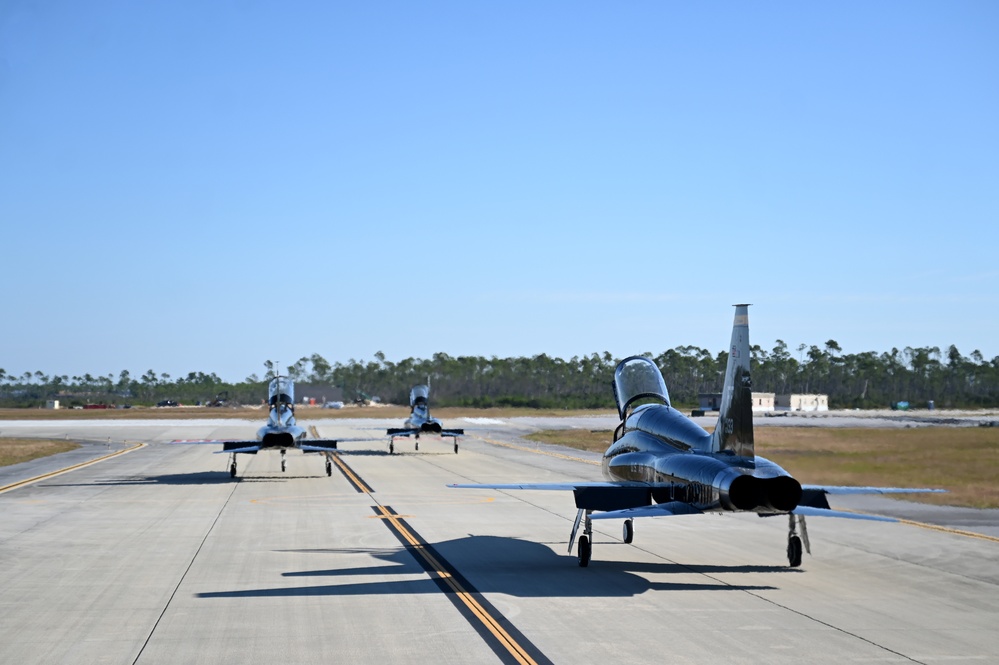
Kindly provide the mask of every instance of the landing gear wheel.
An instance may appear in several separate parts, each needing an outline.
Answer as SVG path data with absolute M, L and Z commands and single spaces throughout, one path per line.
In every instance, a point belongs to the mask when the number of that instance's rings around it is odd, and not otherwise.
M 789 566 L 793 568 L 801 566 L 802 556 L 802 544 L 800 538 L 797 536 L 791 536 L 788 541 L 787 552 Z
M 591 545 L 589 539 L 585 534 L 579 537 L 577 552 L 578 560 L 578 565 L 581 567 L 587 567 L 591 557 Z
M 394 443 L 392 442 L 390 442 L 389 448 L 389 452 L 390 454 L 394 454 Z
M 281 461 L 281 471 L 284 472 L 286 471 L 286 462 L 283 458 Z
M 457 443 L 455 443 L 454 446 L 454 453 L 457 454 L 459 448 Z
M 634 520 L 628 519 L 623 522 L 623 542 L 626 544 L 632 544 L 634 535 L 633 521 Z
M 236 477 L 237 468 L 235 463 L 231 464 L 231 465 L 229 470 L 231 479 Z
M 419 449 L 419 443 L 418 439 L 415 443 L 415 450 L 418 451 Z
M 332 464 L 331 462 L 327 460 L 326 465 L 326 472 L 327 476 L 331 476 L 332 474 Z

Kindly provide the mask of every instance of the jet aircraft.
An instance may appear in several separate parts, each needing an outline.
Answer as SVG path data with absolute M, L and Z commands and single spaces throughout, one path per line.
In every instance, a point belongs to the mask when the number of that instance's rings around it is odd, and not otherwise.
M 223 449 L 215 453 L 230 454 L 229 474 L 234 478 L 237 472 L 236 454 L 255 454 L 262 450 L 279 450 L 281 455 L 281 472 L 287 471 L 285 457 L 287 449 L 299 449 L 306 453 L 324 453 L 326 458 L 326 475 L 332 475 L 332 461 L 331 454 L 337 450 L 337 440 L 327 439 L 308 439 L 306 430 L 297 424 L 294 415 L 294 385 L 292 380 L 282 375 L 271 380 L 268 391 L 270 411 L 267 423 L 257 431 L 257 440 L 219 440 L 177 441 L 173 443 L 222 443 Z
M 829 494 L 877 494 L 946 491 L 929 489 L 803 485 L 777 464 L 754 454 L 754 443 L 747 305 L 737 305 L 717 425 L 711 434 L 671 406 L 663 375 L 652 360 L 639 356 L 626 358 L 617 365 L 612 383 L 620 421 L 601 463 L 605 481 L 530 484 L 453 484 L 449 487 L 513 490 L 572 490 L 578 510 L 569 539 L 570 554 L 581 521 L 584 527 L 577 548 L 578 565 L 585 567 L 590 562 L 592 545 L 592 520 L 623 518 L 623 541 L 629 544 L 634 537 L 633 518 L 733 512 L 754 512 L 762 516 L 788 516 L 787 556 L 790 567 L 801 566 L 802 546 L 810 553 L 805 516 L 822 516 L 889 521 L 893 518 L 832 510 L 825 496 Z
M 442 438 L 452 437 L 454 445 L 454 452 L 458 454 L 458 437 L 464 435 L 464 429 L 444 429 L 443 425 L 439 419 L 431 417 L 428 404 L 429 392 L 429 385 L 417 385 L 411 388 L 410 397 L 411 415 L 404 421 L 404 428 L 387 428 L 387 433 L 390 437 L 389 452 L 394 454 L 394 442 L 396 438 L 413 436 L 415 440 L 415 449 L 419 451 L 419 439 L 421 433 L 427 433 L 436 434 Z

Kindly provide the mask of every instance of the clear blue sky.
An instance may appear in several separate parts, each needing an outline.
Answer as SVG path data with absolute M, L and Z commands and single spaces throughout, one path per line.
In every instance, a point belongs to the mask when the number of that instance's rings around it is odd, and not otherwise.
M 687 343 L 718 352 L 727 347 L 734 303 L 751 302 L 751 340 L 765 348 L 837 341 L 847 353 L 955 344 L 964 355 L 999 356 L 999 2 L 499 2 L 29 1 L 0 2 L 0 219 L 5 283 L 0 365 L 10 373 L 98 374 L 215 372 L 231 382 L 262 371 L 264 359 L 287 365 L 314 352 L 334 361 L 450 355 L 510 356 L 655 353 Z

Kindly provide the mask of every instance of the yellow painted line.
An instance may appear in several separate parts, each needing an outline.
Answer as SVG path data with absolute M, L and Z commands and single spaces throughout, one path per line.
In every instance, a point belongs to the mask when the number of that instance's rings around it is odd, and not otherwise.
M 374 491 L 362 480 L 344 463 L 340 459 L 338 454 L 334 453 L 327 453 L 327 456 L 336 464 L 338 468 L 360 488 L 362 492 L 370 494 Z M 316 425 L 309 425 L 309 431 L 314 438 L 318 439 L 322 438 L 319 433 Z
M 0 493 L 2 493 L 49 478 L 53 477 L 95 464 L 108 459 L 133 451 L 146 445 L 140 442 L 133 445 L 129 448 L 113 453 L 82 463 L 59 470 L 38 476 L 0 487 Z
M 999 543 L 999 538 L 979 533 L 955 529 L 952 528 L 899 518 L 898 521 L 905 524 L 942 532 L 951 534 L 964 536 Z
M 340 470 L 358 486 L 365 493 L 370 494 L 374 491 L 362 480 L 344 463 L 340 460 L 339 455 L 333 454 L 330 457 Z
M 422 545 L 399 520 L 401 516 L 392 515 L 381 505 L 377 506 L 383 518 L 389 520 L 419 554 L 429 563 L 436 573 L 454 592 L 468 608 L 503 645 L 518 662 L 527 665 L 536 665 L 536 663 L 510 635 L 496 621 L 471 594 L 464 590 L 461 586 L 441 564 Z
M 601 462 L 558 453 L 531 448 L 484 438 L 479 438 L 491 444 L 532 453 L 545 455 L 561 459 L 580 462 L 596 466 L 600 466 Z
M 371 515 L 366 518 L 373 519 L 386 519 L 391 521 L 403 518 L 410 518 L 414 515 L 396 514 L 384 514 L 380 515 Z

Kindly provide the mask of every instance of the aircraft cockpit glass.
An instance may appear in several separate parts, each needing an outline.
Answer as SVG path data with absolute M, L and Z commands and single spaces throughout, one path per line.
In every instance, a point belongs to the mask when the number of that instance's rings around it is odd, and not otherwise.
M 293 382 L 287 377 L 280 376 L 273 379 L 269 385 L 269 404 L 273 406 L 279 403 L 290 404 L 294 404 L 294 391 Z
M 426 404 L 429 396 L 429 387 L 425 385 L 418 385 L 411 388 L 410 400 L 411 406 L 419 404 Z
M 615 369 L 614 382 L 614 389 L 619 415 L 623 421 L 626 416 L 628 408 L 637 401 L 644 398 L 650 401 L 670 405 L 666 384 L 659 369 L 653 361 L 646 357 L 637 356 L 623 359 Z

